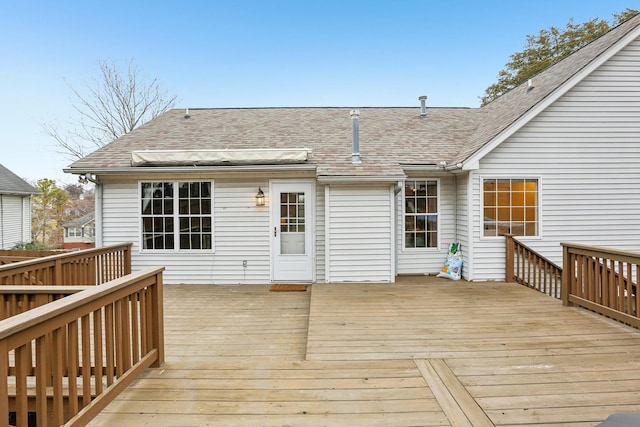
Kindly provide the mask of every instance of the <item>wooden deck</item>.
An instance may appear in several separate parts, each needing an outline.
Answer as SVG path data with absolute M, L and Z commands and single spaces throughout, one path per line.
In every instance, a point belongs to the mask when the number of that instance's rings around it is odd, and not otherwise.
M 245 286 L 169 285 L 165 287 L 166 364 L 160 369 L 150 369 L 94 420 L 90 426 L 400 426 L 595 426 L 613 412 L 640 412 L 640 332 L 582 309 L 564 307 L 559 301 L 516 284 L 456 282 L 428 277 L 406 277 L 393 284 L 315 284 L 305 292 L 269 292 L 269 286 Z

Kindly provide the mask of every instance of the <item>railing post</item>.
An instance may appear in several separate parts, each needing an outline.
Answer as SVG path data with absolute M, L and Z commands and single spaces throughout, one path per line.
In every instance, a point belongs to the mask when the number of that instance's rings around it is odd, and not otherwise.
M 153 288 L 151 297 L 152 299 L 152 322 L 150 326 L 152 330 L 152 348 L 157 349 L 158 356 L 152 367 L 160 367 L 164 362 L 164 325 L 163 321 L 164 317 L 163 312 L 163 277 L 161 272 L 156 274 L 156 282 Z
M 53 285 L 62 285 L 63 283 L 63 273 L 62 262 L 59 258 L 54 261 L 54 273 L 53 275 L 54 281 Z
M 509 234 L 505 234 L 505 282 L 512 282 L 514 278 L 514 244 L 513 235 Z
M 7 378 L 9 371 L 9 353 L 7 347 L 6 340 L 2 340 L 0 343 L 0 425 L 5 425 L 9 417 L 9 406 L 8 387 Z
M 571 255 L 567 244 L 561 243 L 563 250 L 563 267 L 561 279 L 561 299 L 564 306 L 570 306 L 569 297 L 571 285 L 571 276 L 573 275 L 574 269 L 573 263 L 571 261 Z
M 124 247 L 124 270 L 125 268 L 124 274 L 126 275 L 131 274 L 131 254 L 132 244 L 130 243 Z

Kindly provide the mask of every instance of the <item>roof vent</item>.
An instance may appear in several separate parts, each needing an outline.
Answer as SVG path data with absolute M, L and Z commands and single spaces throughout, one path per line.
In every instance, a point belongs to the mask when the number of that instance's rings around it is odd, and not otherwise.
M 350 114 L 352 123 L 352 163 L 357 164 L 361 163 L 361 160 L 359 150 L 359 117 L 360 113 L 357 109 L 355 110 L 351 110 Z
M 184 119 L 189 119 L 191 117 L 189 113 L 189 110 L 190 109 L 186 108 L 185 115 L 184 114 Z
M 426 104 L 427 96 L 422 95 L 424 96 L 419 96 L 420 106 L 420 117 L 422 118 L 426 118 L 427 114 L 426 113 Z

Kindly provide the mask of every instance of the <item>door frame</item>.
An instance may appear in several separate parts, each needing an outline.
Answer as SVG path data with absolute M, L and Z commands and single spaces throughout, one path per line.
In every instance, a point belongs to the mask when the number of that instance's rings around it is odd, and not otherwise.
M 270 253 L 270 268 L 271 272 L 270 276 L 272 282 L 314 282 L 316 276 L 315 249 L 315 223 L 316 195 L 315 180 L 269 180 L 269 194 L 270 200 L 269 215 Z M 305 192 L 305 245 L 308 246 L 308 263 L 309 273 L 303 278 L 283 278 L 278 275 L 276 264 L 279 260 L 280 255 L 276 253 L 277 245 L 275 240 L 280 238 L 279 226 L 280 224 L 280 198 L 279 196 L 281 192 L 293 192 L 301 190 Z M 279 232 L 274 236 L 274 226 Z

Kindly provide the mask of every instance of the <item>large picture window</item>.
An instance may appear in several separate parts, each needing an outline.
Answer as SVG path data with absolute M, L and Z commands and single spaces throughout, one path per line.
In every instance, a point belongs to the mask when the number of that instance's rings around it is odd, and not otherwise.
M 143 249 L 166 250 L 207 250 L 213 248 L 212 235 L 212 182 L 141 182 L 141 203 L 142 243 Z
M 438 180 L 409 180 L 405 182 L 404 201 L 404 234 L 405 248 L 438 248 Z
M 537 236 L 539 232 L 538 191 L 538 179 L 510 179 L 483 179 L 483 204 L 484 216 L 483 220 L 484 236 L 500 236 L 506 234 L 512 234 L 518 236 Z

